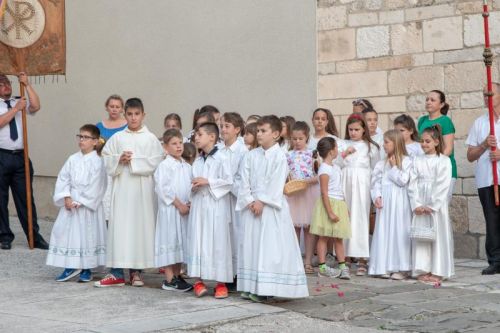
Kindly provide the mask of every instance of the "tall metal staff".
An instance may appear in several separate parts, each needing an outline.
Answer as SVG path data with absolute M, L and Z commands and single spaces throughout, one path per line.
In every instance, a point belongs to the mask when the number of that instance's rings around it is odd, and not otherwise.
M 493 107 L 493 98 L 492 83 L 491 68 L 493 60 L 493 54 L 490 47 L 489 30 L 489 18 L 488 5 L 487 0 L 483 0 L 483 12 L 485 39 L 485 47 L 483 55 L 486 68 L 487 82 L 487 91 L 486 95 L 488 99 L 489 122 L 490 126 L 490 135 L 495 136 L 495 129 L 494 125 L 495 123 Z M 500 206 L 498 186 L 497 164 L 497 160 L 492 160 L 492 169 L 494 188 L 494 192 L 495 202 L 496 206 Z M 491 151 L 495 151 L 497 147 L 490 147 Z

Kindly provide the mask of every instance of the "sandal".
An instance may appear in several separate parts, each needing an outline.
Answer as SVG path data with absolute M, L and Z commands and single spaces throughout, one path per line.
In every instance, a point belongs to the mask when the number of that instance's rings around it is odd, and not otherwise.
M 356 276 L 366 276 L 367 274 L 367 269 L 366 265 L 362 264 L 358 264 L 358 267 L 356 271 Z
M 305 264 L 304 267 L 305 274 L 314 274 L 315 272 L 313 266 L 309 264 Z

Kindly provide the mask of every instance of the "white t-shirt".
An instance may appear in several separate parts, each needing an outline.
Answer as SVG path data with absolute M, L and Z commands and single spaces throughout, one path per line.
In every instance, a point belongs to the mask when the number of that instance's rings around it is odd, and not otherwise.
M 475 174 L 476 184 L 478 188 L 488 187 L 493 185 L 492 163 L 489 157 L 490 150 L 488 149 L 478 158 L 475 168 Z M 480 146 L 489 134 L 489 116 L 486 114 L 476 119 L 471 128 L 467 137 L 466 144 L 470 146 Z M 497 119 L 495 123 L 495 134 L 497 143 L 497 147 L 500 147 L 500 119 Z M 500 180 L 500 161 L 497 161 L 497 172 Z
M 4 126 L 0 128 L 0 148 L 8 150 L 18 150 L 23 149 L 23 135 L 22 116 L 22 112 L 17 112 L 15 116 L 18 138 L 16 141 L 12 141 L 10 137 L 10 127 L 9 122 Z M 8 109 L 4 99 L 0 98 L 0 115 L 7 113 Z M 11 103 L 11 107 L 15 106 L 19 100 L 15 98 L 10 98 Z M 29 100 L 27 99 L 26 111 L 29 107 Z M 27 114 L 31 114 L 29 111 Z
M 339 166 L 335 165 L 330 165 L 322 162 L 318 171 L 318 176 L 325 175 L 329 175 L 328 190 L 328 197 L 340 200 L 344 200 L 344 197 L 342 185 L 342 172 Z

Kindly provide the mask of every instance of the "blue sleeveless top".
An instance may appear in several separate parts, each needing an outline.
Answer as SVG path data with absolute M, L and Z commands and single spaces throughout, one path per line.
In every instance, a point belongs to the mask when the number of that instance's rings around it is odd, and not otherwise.
M 101 137 L 108 141 L 110 137 L 114 135 L 114 134 L 123 130 L 126 128 L 127 128 L 127 124 L 121 127 L 110 129 L 105 127 L 102 121 L 96 124 L 96 125 L 100 131 L 100 133 Z

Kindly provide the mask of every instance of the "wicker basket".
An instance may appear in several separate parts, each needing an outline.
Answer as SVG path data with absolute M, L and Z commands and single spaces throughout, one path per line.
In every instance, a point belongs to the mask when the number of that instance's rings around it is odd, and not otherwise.
M 430 242 L 434 242 L 436 238 L 436 228 L 434 218 L 434 214 L 429 215 L 414 215 L 411 226 L 410 233 L 410 238 L 419 241 Z
M 307 189 L 308 183 L 303 180 L 290 180 L 285 184 L 284 189 L 284 194 L 289 196 L 305 190 Z

